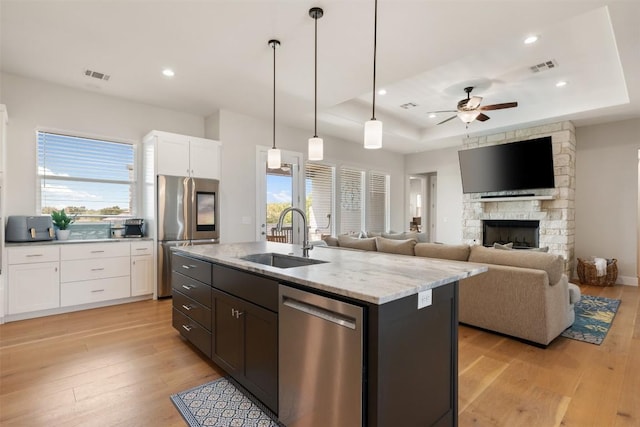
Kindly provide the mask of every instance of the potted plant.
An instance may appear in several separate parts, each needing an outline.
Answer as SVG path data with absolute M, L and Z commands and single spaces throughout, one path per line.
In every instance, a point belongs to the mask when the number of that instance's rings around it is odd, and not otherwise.
M 57 228 L 56 232 L 56 236 L 58 240 L 67 240 L 71 231 L 67 228 L 75 221 L 76 214 L 72 217 L 68 216 L 63 208 L 59 211 L 53 210 L 51 213 L 52 220 L 54 224 Z

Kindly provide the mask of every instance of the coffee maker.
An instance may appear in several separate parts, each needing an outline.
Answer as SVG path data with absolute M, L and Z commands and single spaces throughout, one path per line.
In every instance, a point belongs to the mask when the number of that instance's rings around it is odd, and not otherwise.
M 125 228 L 123 237 L 129 238 L 136 237 L 144 237 L 143 228 L 143 219 L 137 218 L 133 219 L 128 219 L 124 221 L 124 228 Z

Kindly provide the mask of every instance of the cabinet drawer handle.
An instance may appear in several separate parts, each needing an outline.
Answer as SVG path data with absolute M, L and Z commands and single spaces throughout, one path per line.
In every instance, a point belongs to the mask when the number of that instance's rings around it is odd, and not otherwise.
M 182 306 L 185 310 L 190 311 L 191 311 L 193 307 L 189 305 L 185 305 L 183 304 Z
M 137 251 L 146 251 L 149 249 L 147 248 L 136 248 Z
M 96 289 L 98 290 L 93 290 L 90 292 L 95 293 L 103 292 L 106 290 L 102 289 Z
M 106 251 L 102 250 L 94 250 L 89 253 L 103 253 Z
M 182 288 L 183 288 L 187 290 L 191 290 L 192 288 L 191 286 L 183 285 L 182 284 Z
M 45 255 L 43 254 L 27 254 L 26 256 L 27 258 L 34 257 L 40 257 Z
M 188 332 L 190 332 L 193 328 L 192 326 L 188 325 L 182 325 L 182 328 L 186 330 Z
M 185 269 L 194 269 L 198 267 L 195 265 L 182 265 L 182 268 Z
M 105 269 L 103 268 L 95 268 L 91 269 L 91 271 L 102 271 Z

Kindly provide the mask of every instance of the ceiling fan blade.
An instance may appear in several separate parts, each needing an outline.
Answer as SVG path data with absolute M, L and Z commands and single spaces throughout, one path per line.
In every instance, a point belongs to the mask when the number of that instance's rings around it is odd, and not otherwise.
M 457 115 L 454 115 L 450 117 L 436 124 L 439 125 L 445 123 L 457 117 Z
M 483 122 L 490 119 L 490 117 L 482 113 L 480 113 L 476 118 L 476 120 Z
M 485 111 L 503 109 L 517 107 L 519 103 L 515 102 L 507 102 L 509 103 L 494 104 L 480 107 L 479 110 Z
M 465 109 L 473 110 L 479 107 L 481 102 L 483 98 L 478 96 L 474 96 L 470 98 L 466 104 Z

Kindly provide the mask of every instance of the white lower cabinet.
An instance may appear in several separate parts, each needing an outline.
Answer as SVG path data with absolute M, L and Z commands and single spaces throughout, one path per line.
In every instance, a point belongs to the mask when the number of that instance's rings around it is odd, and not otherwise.
M 58 247 L 30 246 L 7 248 L 8 279 L 7 286 L 7 314 L 9 315 L 56 308 L 60 307 L 59 252 Z
M 40 263 L 8 265 L 8 313 L 9 315 L 56 308 L 60 306 L 59 262 L 44 262 Z
M 154 278 L 154 243 L 148 239 L 134 241 L 113 241 L 92 243 L 36 244 L 8 247 L 6 251 L 8 268 L 7 281 L 7 311 L 8 321 L 41 316 L 60 312 L 80 310 L 84 304 L 100 303 L 153 294 Z M 45 310 L 58 309 L 52 313 Z
M 153 293 L 154 275 L 154 265 L 153 250 L 154 246 L 152 241 L 131 242 L 131 296 L 137 296 L 151 294 Z
M 122 276 L 120 277 L 99 279 L 66 283 L 61 283 L 61 307 L 98 302 L 130 297 L 130 276 Z
M 124 298 L 131 296 L 130 285 L 130 243 L 109 243 L 65 246 L 61 248 L 61 307 Z

